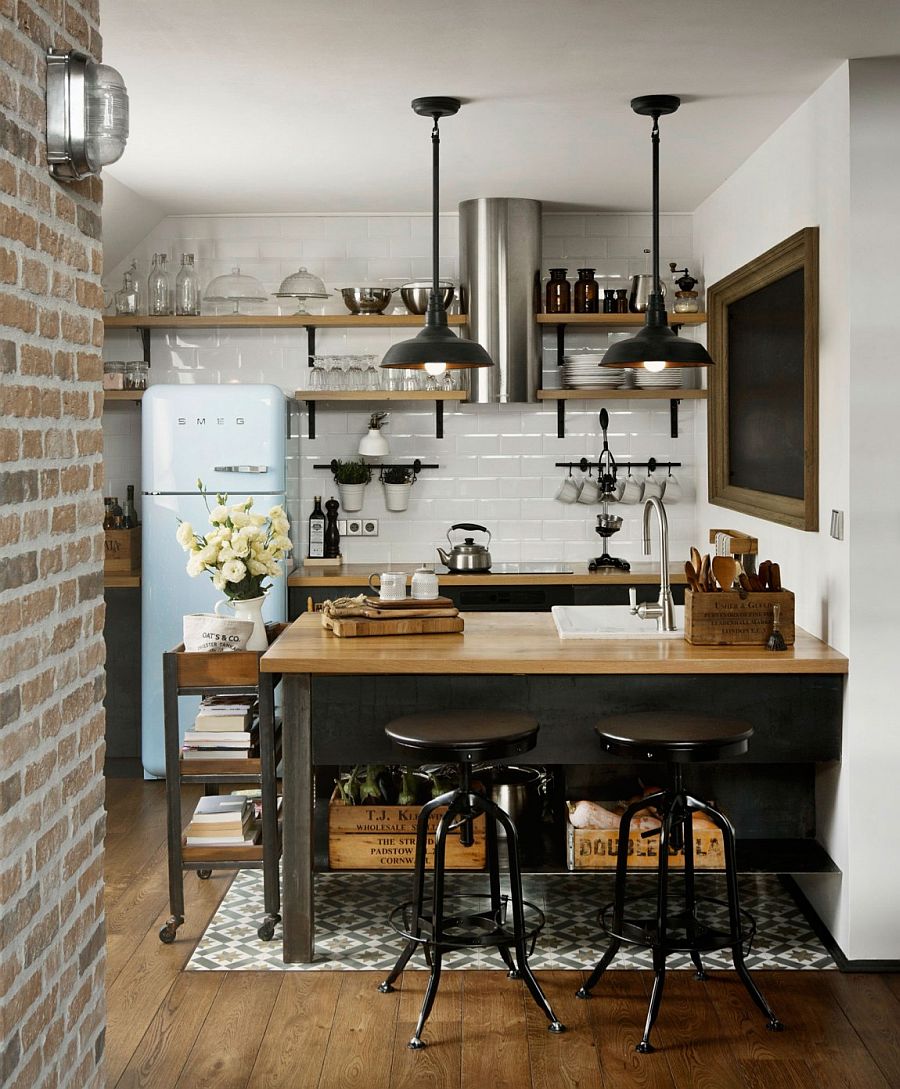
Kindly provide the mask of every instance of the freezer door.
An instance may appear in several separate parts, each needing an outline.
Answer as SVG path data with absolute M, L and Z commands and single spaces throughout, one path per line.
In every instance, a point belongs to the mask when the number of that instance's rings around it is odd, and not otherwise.
M 153 385 L 146 391 L 142 404 L 142 492 L 147 493 L 196 493 L 198 477 L 209 493 L 228 492 L 236 501 L 247 496 L 276 493 L 285 491 L 285 454 L 286 404 L 283 392 L 273 385 Z
M 184 614 L 196 612 L 211 613 L 217 600 L 223 597 L 213 586 L 207 574 L 192 579 L 186 572 L 186 554 L 174 538 L 179 518 L 190 522 L 201 534 L 209 526 L 206 508 L 201 496 L 148 496 L 144 498 L 142 536 L 142 667 L 141 677 L 142 721 L 142 762 L 148 777 L 163 777 L 165 773 L 163 730 L 162 654 L 182 642 L 182 619 Z M 287 616 L 287 596 L 286 577 L 273 580 L 262 612 L 267 621 L 285 621 Z M 181 733 L 193 721 L 199 699 L 183 697 L 180 701 Z M 272 505 L 283 503 L 284 496 L 275 495 L 258 505 L 263 513 Z

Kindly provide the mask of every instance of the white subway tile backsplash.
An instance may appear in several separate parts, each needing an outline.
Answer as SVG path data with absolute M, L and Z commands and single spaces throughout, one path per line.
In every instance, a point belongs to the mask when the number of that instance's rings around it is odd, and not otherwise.
M 599 456 L 601 444 L 597 415 L 604 402 L 572 401 L 566 405 L 566 438 L 557 438 L 555 405 L 445 405 L 444 440 L 434 438 L 434 408 L 410 402 L 391 403 L 387 434 L 393 460 L 436 462 L 441 469 L 422 471 L 406 513 L 387 512 L 377 478 L 367 490 L 363 513 L 381 519 L 378 538 L 348 538 L 342 543 L 346 560 L 373 565 L 390 561 L 414 565 L 435 559 L 434 549 L 454 522 L 477 522 L 491 528 L 494 562 L 553 560 L 585 562 L 604 548 L 594 531 L 597 506 L 565 505 L 554 498 L 566 473 L 553 462 Z M 202 283 L 238 264 L 272 290 L 303 263 L 333 288 L 356 282 L 401 281 L 430 275 L 430 220 L 428 216 L 196 216 L 167 218 L 103 281 L 114 290 L 134 256 L 145 280 L 152 252 L 165 250 L 176 263 L 182 251 L 196 253 Z M 207 330 L 152 333 L 152 382 L 271 381 L 292 393 L 307 379 L 307 338 L 303 330 Z M 693 535 L 694 495 L 693 432 L 706 425 L 702 402 L 684 401 L 679 407 L 679 440 L 671 440 L 666 402 L 609 401 L 611 447 L 618 461 L 656 459 L 687 462 L 676 472 L 685 498 L 669 507 L 672 557 L 686 553 Z M 630 275 L 647 270 L 641 250 L 650 244 L 650 215 L 548 214 L 544 215 L 544 274 L 551 263 L 565 264 L 574 282 L 577 267 L 594 267 L 605 286 L 627 286 Z M 337 401 L 318 405 L 316 440 L 307 439 L 306 405 L 299 408 L 300 457 L 289 471 L 299 479 L 304 519 L 312 494 L 337 494 L 330 473 L 312 465 L 354 455 L 374 404 L 350 410 Z M 105 414 L 107 484 L 120 490 L 140 477 L 139 415 L 122 404 Z M 390 344 L 409 337 L 409 329 L 321 329 L 316 336 L 319 355 L 383 354 Z M 690 216 L 662 216 L 663 259 L 687 262 L 694 276 Z M 625 521 L 609 551 L 636 560 L 641 558 L 640 506 L 616 506 Z M 458 225 L 455 215 L 441 216 L 441 275 L 458 276 Z M 140 358 L 140 338 L 126 331 L 111 331 L 103 350 L 105 359 Z M 600 330 L 568 329 L 566 347 L 607 347 L 608 335 Z M 543 329 L 544 367 L 548 380 L 559 382 L 554 330 Z M 347 312 L 336 294 L 317 306 L 329 314 Z M 278 312 L 273 298 L 258 311 Z

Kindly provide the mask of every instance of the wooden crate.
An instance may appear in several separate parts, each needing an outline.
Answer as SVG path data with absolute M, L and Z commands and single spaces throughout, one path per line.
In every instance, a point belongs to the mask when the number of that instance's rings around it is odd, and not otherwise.
M 697 592 L 688 590 L 685 594 L 685 640 L 694 645 L 765 645 L 772 631 L 773 621 L 773 604 L 781 605 L 779 628 L 786 644 L 793 645 L 795 638 L 794 609 L 794 594 L 789 590 L 741 593 L 737 591 L 717 592 Z
M 569 870 L 596 869 L 615 870 L 618 850 L 618 830 L 575 828 L 567 820 L 567 865 Z M 694 824 L 694 864 L 696 869 L 724 869 L 724 851 L 720 831 L 705 823 L 699 826 Z M 659 856 L 659 836 L 642 839 L 637 829 L 629 838 L 628 865 L 630 869 L 657 869 Z M 676 869 L 684 868 L 684 852 L 669 851 L 669 867 Z M 615 803 L 600 803 L 611 808 Z
M 171 651 L 176 655 L 176 682 L 179 687 L 224 688 L 239 686 L 255 686 L 259 681 L 259 660 L 264 651 L 185 652 L 183 642 Z M 270 645 L 288 628 L 288 623 L 266 623 L 266 633 Z
M 105 552 L 104 571 L 108 573 L 131 573 L 140 571 L 141 563 L 141 527 L 120 530 L 110 529 L 105 530 Z
M 415 857 L 415 831 L 418 814 L 418 806 L 378 806 L 362 805 L 348 806 L 339 801 L 331 801 L 329 805 L 329 864 L 331 869 L 340 870 L 378 869 L 398 871 L 413 869 Z M 479 817 L 474 823 L 474 844 L 467 849 L 459 843 L 459 829 L 453 830 L 447 837 L 445 853 L 446 869 L 479 870 L 484 868 L 486 860 L 484 817 Z M 428 835 L 427 866 L 433 866 L 433 835 Z M 432 815 L 428 828 L 435 830 L 443 810 Z

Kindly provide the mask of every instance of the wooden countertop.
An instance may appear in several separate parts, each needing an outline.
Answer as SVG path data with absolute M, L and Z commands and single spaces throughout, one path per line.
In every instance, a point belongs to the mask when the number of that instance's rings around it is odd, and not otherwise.
M 307 613 L 294 622 L 262 656 L 261 668 L 267 672 L 331 674 L 494 674 L 517 675 L 544 674 L 569 675 L 636 674 L 840 674 L 848 672 L 848 658 L 798 627 L 795 646 L 782 653 L 773 653 L 762 647 L 695 647 L 680 638 L 628 638 L 596 640 L 560 640 L 550 613 L 465 613 L 465 630 L 462 634 L 339 638 L 321 626 L 321 616 Z
M 650 562 L 635 562 L 629 572 L 611 569 L 590 573 L 586 563 L 572 564 L 573 574 L 554 573 L 546 574 L 472 574 L 438 575 L 442 586 L 458 585 L 463 586 L 500 584 L 507 585 L 613 585 L 659 584 L 658 564 Z M 345 564 L 336 568 L 298 567 L 288 577 L 288 585 L 305 587 L 342 586 L 364 586 L 373 572 L 390 571 L 405 572 L 411 576 L 419 565 L 415 564 Z M 670 581 L 674 584 L 685 584 L 684 563 L 670 565 Z

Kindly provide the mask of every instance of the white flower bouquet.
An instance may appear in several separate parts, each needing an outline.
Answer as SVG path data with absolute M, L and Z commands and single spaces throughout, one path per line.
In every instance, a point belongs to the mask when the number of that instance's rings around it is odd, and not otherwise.
M 253 498 L 228 506 L 228 494 L 218 493 L 216 497 L 216 505 L 209 513 L 210 531 L 203 535 L 194 530 L 190 523 L 181 521 L 176 532 L 176 540 L 189 555 L 186 570 L 192 578 L 205 572 L 209 574 L 216 589 L 224 592 L 229 599 L 236 601 L 251 600 L 264 594 L 269 587 L 263 580 L 282 574 L 279 563 L 293 548 L 288 536 L 289 522 L 282 506 L 273 506 L 266 515 L 251 512 L 254 502 Z M 199 479 L 196 485 L 206 501 L 207 495 Z

